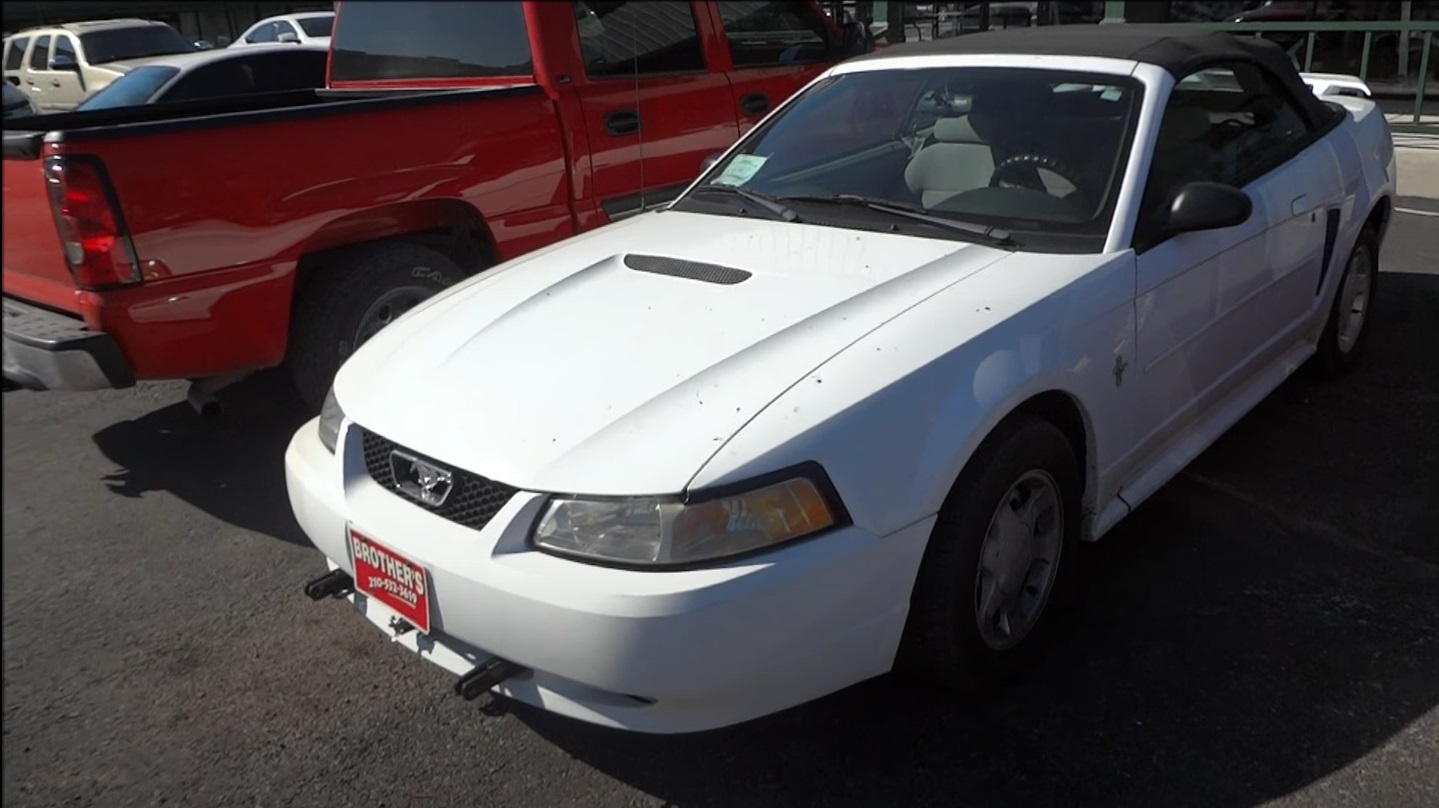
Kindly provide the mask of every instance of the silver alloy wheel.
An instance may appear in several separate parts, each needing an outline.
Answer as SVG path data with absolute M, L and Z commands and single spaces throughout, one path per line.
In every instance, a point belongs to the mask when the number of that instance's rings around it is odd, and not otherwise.
M 1359 246 L 1350 258 L 1339 294 L 1337 330 L 1337 346 L 1340 352 L 1346 354 L 1351 351 L 1359 338 L 1365 323 L 1373 284 L 1373 264 L 1368 246 Z
M 389 290 L 372 304 L 361 318 L 355 336 L 354 349 L 357 349 L 382 329 L 416 305 L 434 294 L 435 290 L 431 288 L 418 286 L 406 286 Z
M 1063 504 L 1058 484 L 1048 472 L 1036 469 L 1025 473 L 1011 486 L 993 515 L 980 550 L 980 561 L 975 584 L 975 614 L 981 637 L 995 651 L 1011 648 L 1022 642 L 1036 624 L 1053 588 L 1063 543 L 1065 526 Z

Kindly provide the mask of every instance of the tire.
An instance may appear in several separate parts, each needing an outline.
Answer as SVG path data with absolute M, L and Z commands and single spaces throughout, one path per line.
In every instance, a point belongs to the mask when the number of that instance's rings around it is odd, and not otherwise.
M 1322 377 L 1336 377 L 1348 372 L 1357 363 L 1372 327 L 1373 304 L 1376 298 L 1379 280 L 1378 261 L 1378 239 L 1372 228 L 1367 225 L 1361 232 L 1352 251 L 1346 259 L 1338 284 L 1338 289 L 1316 351 L 1313 365 Z
M 1064 611 L 1069 579 L 1075 574 L 1082 486 L 1075 453 L 1059 428 L 1034 416 L 1018 415 L 1006 420 L 983 442 L 961 474 L 937 519 L 912 593 L 910 610 L 900 648 L 897 670 L 934 685 L 965 692 L 979 692 L 1006 684 L 1030 668 L 1050 637 L 1057 613 Z M 1038 565 L 1000 563 L 1007 554 L 995 550 L 1022 547 L 1012 541 L 986 547 L 986 537 L 1004 502 L 1030 502 L 1016 487 L 1026 492 L 1048 485 L 1058 506 L 1038 521 L 1049 541 L 1032 540 L 1031 548 L 1051 543 L 1048 587 L 1042 597 L 1029 596 L 1032 618 L 1023 632 L 1018 609 L 1006 645 L 999 620 L 988 620 L 989 629 L 981 629 L 981 606 L 985 595 L 1002 580 L 988 570 L 1025 568 L 1033 576 L 1041 571 Z M 1024 579 L 1025 587 L 1007 586 L 1011 591 L 1025 591 L 1040 578 L 1010 574 L 1010 581 Z M 1050 527 L 1059 530 L 1058 538 L 1049 535 Z M 981 565 L 982 553 L 989 561 Z
M 292 316 L 287 364 L 296 391 L 311 413 L 318 413 L 339 368 L 365 340 L 416 304 L 463 279 L 466 275 L 454 261 L 438 251 L 401 240 L 357 247 L 331 254 L 300 283 Z

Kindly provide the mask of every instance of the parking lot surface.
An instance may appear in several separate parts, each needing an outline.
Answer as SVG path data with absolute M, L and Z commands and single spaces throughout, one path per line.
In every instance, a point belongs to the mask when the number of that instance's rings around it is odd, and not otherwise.
M 96 394 L 9 392 L 4 395 L 3 802 L 8 806 L 74 805 L 667 806 L 1220 806 L 1439 806 L 1439 318 L 1439 218 L 1398 213 L 1388 242 L 1367 362 L 1347 380 L 1324 382 L 1296 376 L 1099 544 L 1085 549 L 1088 590 L 1042 672 L 994 699 L 970 703 L 886 677 L 752 724 L 697 736 L 646 737 L 597 729 L 506 703 L 465 702 L 451 693 L 451 677 L 388 642 L 341 602 L 310 603 L 299 588 L 324 565 L 293 522 L 283 486 L 282 449 L 303 417 L 274 373 L 256 377 L 227 393 L 225 418 L 204 422 L 185 404 L 183 383 Z

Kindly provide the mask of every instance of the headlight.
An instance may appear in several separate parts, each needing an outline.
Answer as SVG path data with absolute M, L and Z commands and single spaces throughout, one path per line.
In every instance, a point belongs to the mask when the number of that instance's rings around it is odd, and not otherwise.
M 842 523 L 846 518 L 821 471 L 816 475 L 799 475 L 732 494 L 687 503 L 679 499 L 652 497 L 601 499 L 555 497 L 548 502 L 534 530 L 533 541 L 536 547 L 559 554 L 622 564 L 661 566 L 689 564 L 718 559 L 770 547 L 818 533 Z
M 323 403 L 318 424 L 318 432 L 321 443 L 333 454 L 336 450 L 340 428 L 345 415 L 338 402 L 332 385 Z

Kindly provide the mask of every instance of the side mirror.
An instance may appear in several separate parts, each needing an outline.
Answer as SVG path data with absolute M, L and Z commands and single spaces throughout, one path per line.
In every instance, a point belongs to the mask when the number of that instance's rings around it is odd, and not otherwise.
M 722 153 L 715 153 L 709 155 L 703 159 L 700 173 L 702 174 L 710 170 L 718 161 L 722 155 Z
M 842 58 L 846 58 L 874 51 L 874 42 L 866 25 L 862 22 L 848 18 L 841 28 L 841 38 L 836 55 Z
M 1172 198 L 1163 223 L 1164 232 L 1171 235 L 1183 233 L 1226 228 L 1243 224 L 1252 216 L 1253 204 L 1248 194 L 1233 186 L 1207 181 L 1197 181 L 1183 185 Z
M 285 43 L 299 43 L 299 38 L 297 34 L 292 32 L 278 34 L 278 42 Z
M 80 68 L 77 62 L 73 56 L 66 54 L 57 54 L 50 59 L 49 64 L 49 69 L 53 71 L 65 71 L 78 72 Z

